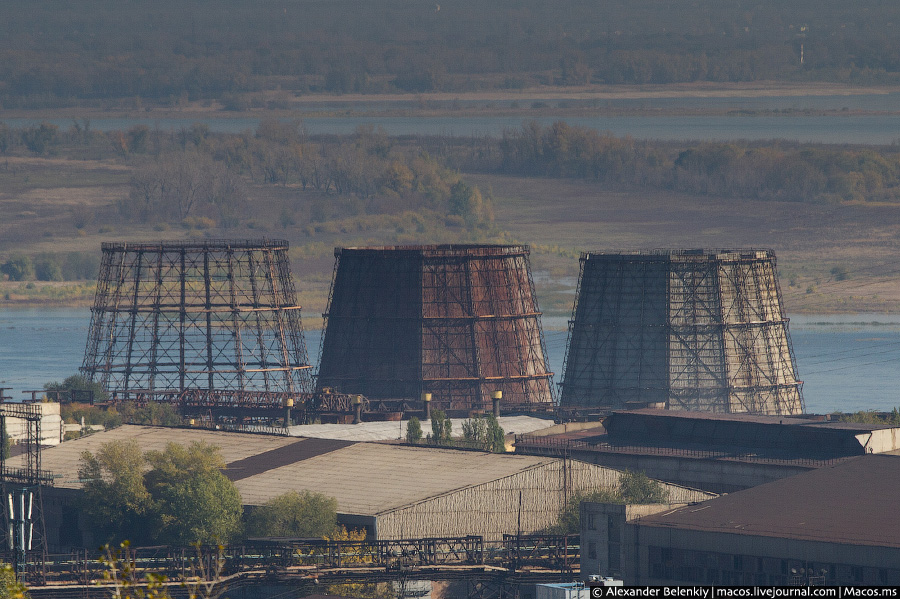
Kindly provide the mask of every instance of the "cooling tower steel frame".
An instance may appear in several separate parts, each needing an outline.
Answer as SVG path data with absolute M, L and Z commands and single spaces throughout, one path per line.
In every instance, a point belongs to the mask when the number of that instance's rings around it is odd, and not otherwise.
M 802 383 L 796 379 L 795 361 L 777 279 L 775 254 L 770 250 L 656 250 L 636 254 L 583 253 L 580 262 L 580 275 L 568 338 L 561 394 L 561 407 L 587 406 L 606 409 L 620 409 L 646 403 L 664 403 L 668 409 L 753 414 L 786 415 L 803 413 Z
M 103 243 L 101 266 L 81 373 L 113 393 L 134 394 L 139 391 L 160 394 L 197 390 L 237 391 L 264 394 L 311 392 L 313 385 L 296 297 L 289 266 L 288 242 L 280 240 L 209 240 L 201 241 L 146 243 Z
M 422 393 L 431 393 L 433 408 L 457 412 L 491 408 L 492 393 L 502 391 L 502 406 L 553 407 L 555 398 L 547 365 L 545 344 L 528 260 L 529 248 L 521 245 L 430 245 L 362 248 L 336 248 L 334 274 L 327 307 L 317 386 L 347 393 L 360 393 L 371 399 L 418 399 Z

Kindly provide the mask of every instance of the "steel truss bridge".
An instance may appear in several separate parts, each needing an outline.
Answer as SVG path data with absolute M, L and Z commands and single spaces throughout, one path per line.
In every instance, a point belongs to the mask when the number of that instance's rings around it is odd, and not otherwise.
M 143 581 L 148 573 L 163 574 L 174 596 L 190 586 L 205 583 L 230 594 L 244 586 L 263 584 L 297 587 L 333 584 L 395 582 L 418 580 L 466 580 L 470 599 L 488 599 L 518 596 L 518 586 L 526 583 L 571 581 L 579 571 L 580 549 L 578 536 L 536 535 L 505 535 L 500 542 L 486 544 L 481 536 L 420 538 L 416 539 L 366 541 L 290 540 L 264 540 L 222 548 L 182 548 L 160 547 L 126 548 L 120 558 L 130 566 L 131 581 Z M 108 597 L 112 586 L 103 576 L 110 571 L 93 551 L 84 550 L 67 554 L 29 555 L 26 570 L 30 596 L 34 598 Z

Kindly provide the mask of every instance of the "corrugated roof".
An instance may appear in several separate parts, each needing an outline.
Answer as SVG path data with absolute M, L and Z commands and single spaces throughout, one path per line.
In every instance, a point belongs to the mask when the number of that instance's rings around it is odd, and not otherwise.
M 331 452 L 353 444 L 355 442 L 350 441 L 323 439 L 303 439 L 296 442 L 236 461 L 228 464 L 225 473 L 230 480 L 235 481 L 257 475 L 270 470 Z
M 456 490 L 492 481 L 553 461 L 549 458 L 516 455 L 420 448 L 405 446 L 359 443 L 327 454 L 268 471 L 236 482 L 246 505 L 260 505 L 274 497 L 292 491 L 310 490 L 337 498 L 339 512 L 366 515 L 376 515 Z
M 336 497 L 340 513 L 367 515 L 375 515 L 464 488 L 509 476 L 555 460 L 545 457 L 449 450 L 370 443 L 361 443 L 202 430 L 126 425 L 66 443 L 42 451 L 42 467 L 58 476 L 54 485 L 66 488 L 80 488 L 77 474 L 81 453 L 85 451 L 96 452 L 102 444 L 112 441 L 134 439 L 142 451 L 161 450 L 170 442 L 186 445 L 194 441 L 203 441 L 219 447 L 246 505 L 258 505 L 286 492 L 308 490 Z M 9 461 L 11 467 L 17 467 L 20 457 Z
M 225 462 L 230 463 L 299 442 L 296 438 L 265 435 L 256 435 L 219 431 L 126 425 L 98 433 L 42 450 L 42 468 L 56 474 L 55 486 L 66 488 L 80 488 L 77 476 L 81 455 L 84 451 L 97 452 L 102 444 L 117 440 L 135 440 L 142 451 L 156 450 L 163 451 L 168 443 L 187 445 L 194 441 L 202 441 L 218 447 Z M 22 460 L 20 456 L 9 461 L 10 467 L 20 467 Z
M 822 468 L 660 514 L 644 517 L 638 522 L 642 526 L 658 527 L 863 545 L 900 547 L 900 457 L 884 455 L 868 455 L 854 458 L 833 467 Z

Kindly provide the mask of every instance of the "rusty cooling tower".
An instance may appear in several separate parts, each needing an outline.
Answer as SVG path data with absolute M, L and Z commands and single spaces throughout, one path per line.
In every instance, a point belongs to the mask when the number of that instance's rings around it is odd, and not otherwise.
M 103 243 L 99 278 L 82 372 L 112 392 L 143 390 L 154 392 L 175 392 L 189 389 L 294 392 L 313 390 L 300 316 L 290 272 L 287 242 L 276 240 L 245 240 L 148 243 Z
M 562 407 L 586 406 L 615 409 L 650 403 L 664 403 L 668 409 L 779 415 L 799 414 L 804 411 L 800 382 L 796 378 L 794 360 L 777 280 L 774 252 L 766 250 L 663 250 L 634 254 L 583 253 L 580 261 L 581 271 L 574 312 L 570 325 L 561 400 Z
M 360 393 L 375 399 L 418 399 L 421 393 L 432 393 L 433 407 L 453 411 L 490 408 L 492 393 L 501 390 L 503 406 L 553 403 L 537 302 L 534 295 L 526 246 L 450 245 L 336 249 L 335 271 L 328 305 L 318 378 L 318 388 L 330 387 L 346 393 Z

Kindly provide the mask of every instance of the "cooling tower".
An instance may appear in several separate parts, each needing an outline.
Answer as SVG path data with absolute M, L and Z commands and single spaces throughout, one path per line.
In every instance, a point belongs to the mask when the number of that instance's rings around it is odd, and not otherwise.
M 553 405 L 553 401 L 538 308 L 533 289 L 526 246 L 445 246 L 426 246 L 335 249 L 335 271 L 327 311 L 318 378 L 318 388 L 330 387 L 340 392 L 363 394 L 371 399 L 418 399 L 421 393 L 432 393 L 432 407 L 454 411 L 490 408 L 492 393 L 501 391 L 503 406 L 530 404 Z
M 794 360 L 777 280 L 774 252 L 766 250 L 663 250 L 634 254 L 583 253 L 573 319 L 570 323 L 561 401 L 563 407 L 588 406 L 604 409 L 619 409 L 643 403 L 664 403 L 668 409 L 776 415 L 801 414 L 804 410 L 800 383 L 796 378 Z
M 143 390 L 157 392 L 183 391 L 193 389 L 268 392 L 310 392 L 312 385 L 300 316 L 289 267 L 287 242 L 275 240 L 244 240 L 153 243 L 104 243 L 98 282 L 82 373 L 112 392 Z

